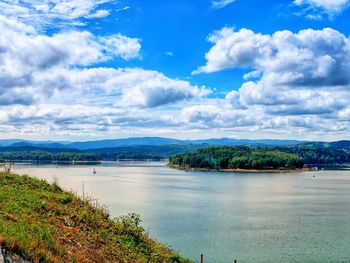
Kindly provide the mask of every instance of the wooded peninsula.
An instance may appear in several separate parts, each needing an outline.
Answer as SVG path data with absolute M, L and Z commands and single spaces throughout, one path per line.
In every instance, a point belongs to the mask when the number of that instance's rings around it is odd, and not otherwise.
M 252 148 L 245 146 L 237 146 L 233 147 L 225 146 L 221 146 L 217 147 L 212 147 L 200 149 L 193 153 L 181 154 L 170 157 L 169 164 L 174 167 L 183 168 L 195 168 L 221 171 L 227 169 L 261 170 L 290 170 L 303 168 L 304 164 L 303 160 L 299 155 L 282 151 L 280 149 L 258 148 Z

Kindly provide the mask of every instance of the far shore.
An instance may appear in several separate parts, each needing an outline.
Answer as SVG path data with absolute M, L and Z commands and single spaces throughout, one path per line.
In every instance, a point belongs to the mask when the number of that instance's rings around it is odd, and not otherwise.
M 297 173 L 311 171 L 313 170 L 309 168 L 295 169 L 218 169 L 198 168 L 194 168 L 177 165 L 172 165 L 168 164 L 167 166 L 170 168 L 187 171 L 193 171 L 214 172 L 231 172 L 242 173 Z
M 0 161 L 0 165 L 3 165 L 7 163 L 10 164 L 33 164 L 37 163 L 48 164 L 78 164 L 76 165 L 83 164 L 101 164 L 102 162 L 102 160 L 90 161 L 86 160 L 74 161 L 69 160 L 65 161 L 53 160 L 2 160 L 4 161 Z

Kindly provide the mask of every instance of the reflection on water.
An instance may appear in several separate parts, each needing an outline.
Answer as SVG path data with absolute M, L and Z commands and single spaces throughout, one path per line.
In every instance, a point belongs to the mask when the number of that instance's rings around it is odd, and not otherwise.
M 117 166 L 113 163 L 104 163 L 98 166 L 25 165 L 14 165 L 15 171 L 50 180 L 57 176 L 60 185 L 66 189 L 76 191 L 81 195 L 83 182 L 87 193 L 107 206 L 112 216 L 117 216 L 131 212 L 140 213 L 143 219 L 143 224 L 152 237 L 168 244 L 190 258 L 197 259 L 202 252 L 205 256 L 205 262 L 232 262 L 235 256 L 241 262 L 350 262 L 350 171 L 324 171 L 293 174 L 247 174 L 191 172 L 178 171 L 165 167 L 164 163 L 147 163 Z M 97 173 L 93 175 L 93 168 Z

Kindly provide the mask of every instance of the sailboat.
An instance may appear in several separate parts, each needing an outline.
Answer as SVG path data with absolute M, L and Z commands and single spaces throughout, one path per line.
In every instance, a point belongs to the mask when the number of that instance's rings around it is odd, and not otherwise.
M 96 174 L 97 173 L 94 167 L 93 172 L 93 174 Z

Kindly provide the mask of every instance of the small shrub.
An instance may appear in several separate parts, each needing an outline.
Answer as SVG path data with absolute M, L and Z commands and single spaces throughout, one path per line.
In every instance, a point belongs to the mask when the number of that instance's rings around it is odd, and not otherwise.
M 64 204 L 68 204 L 72 202 L 73 201 L 73 197 L 69 195 L 66 196 L 65 196 L 61 199 L 61 203 Z
M 141 237 L 144 232 L 144 228 L 140 226 L 141 220 L 140 215 L 133 213 L 129 213 L 131 214 L 117 218 L 117 222 L 120 224 L 121 228 L 123 234 L 126 234 L 131 235 L 137 237 Z

